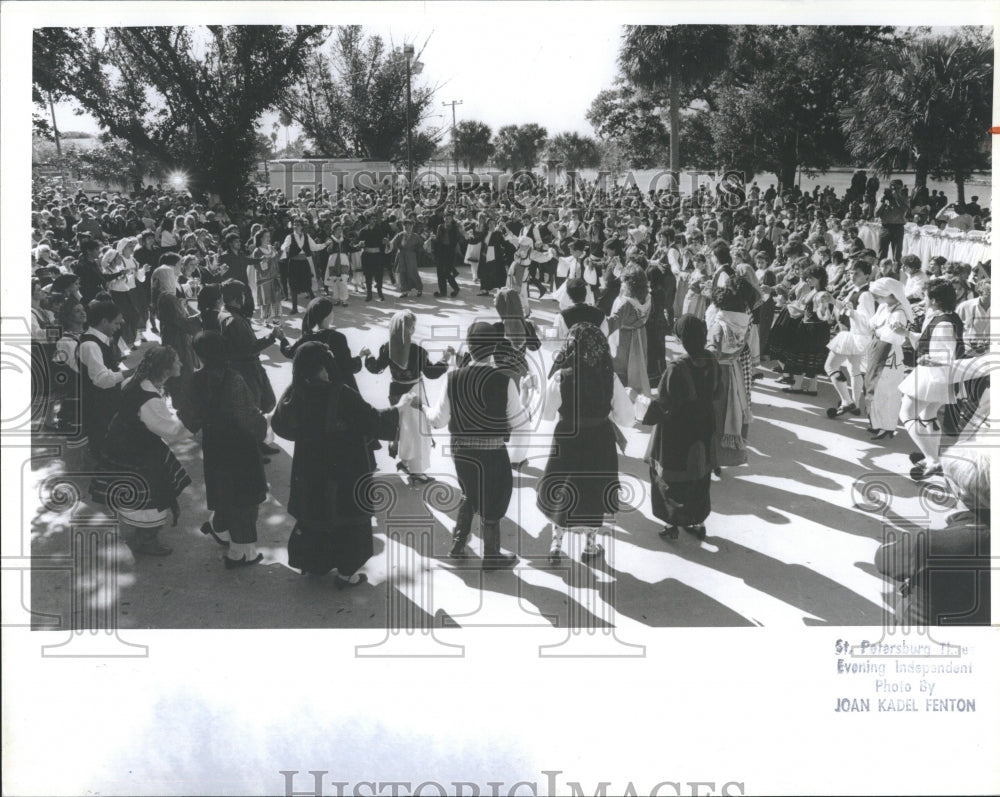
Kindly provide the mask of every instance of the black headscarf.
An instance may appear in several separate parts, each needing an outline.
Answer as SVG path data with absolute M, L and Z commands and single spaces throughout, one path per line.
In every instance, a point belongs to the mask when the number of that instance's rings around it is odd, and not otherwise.
M 194 337 L 192 345 L 195 352 L 206 367 L 217 369 L 222 368 L 228 359 L 228 354 L 225 340 L 219 332 L 213 331 L 201 331 Z
M 310 333 L 315 332 L 320 323 L 334 311 L 334 305 L 332 300 L 326 297 L 317 297 L 310 301 L 303 316 L 302 329 L 304 333 Z
M 305 390 L 321 381 L 316 379 L 318 372 L 325 368 L 331 384 L 338 384 L 343 380 L 331 351 L 325 344 L 315 341 L 309 341 L 300 345 L 295 354 L 293 362 L 293 386 L 296 391 Z

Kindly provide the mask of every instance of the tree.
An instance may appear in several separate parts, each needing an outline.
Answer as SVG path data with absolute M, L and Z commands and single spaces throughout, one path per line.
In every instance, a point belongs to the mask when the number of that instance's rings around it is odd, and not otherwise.
M 546 153 L 546 160 L 558 162 L 560 167 L 567 170 L 575 170 L 591 168 L 595 168 L 600 165 L 602 154 L 597 142 L 592 138 L 573 132 L 560 133 L 550 140 Z
M 494 161 L 500 169 L 515 171 L 525 169 L 533 169 L 538 163 L 539 157 L 547 142 L 548 134 L 546 129 L 534 123 L 521 125 L 508 125 L 500 128 L 494 137 L 493 144 L 495 152 Z
M 314 52 L 308 58 L 305 72 L 281 103 L 282 109 L 299 123 L 318 149 L 327 156 L 354 157 L 387 161 L 393 159 L 401 146 L 405 149 L 406 127 L 406 61 L 402 48 L 389 49 L 380 36 L 365 36 L 361 26 L 337 27 L 328 52 Z M 429 114 L 436 89 L 413 81 L 410 106 L 410 127 L 414 136 Z M 430 137 L 440 133 L 435 130 L 429 132 Z
M 680 169 L 680 118 L 682 90 L 694 88 L 707 83 L 725 68 L 730 40 L 729 26 L 715 25 L 684 25 L 680 26 L 626 26 L 619 58 L 619 65 L 626 79 L 638 88 L 661 92 L 666 89 L 669 96 L 670 170 L 676 177 Z
M 145 176 L 161 177 L 168 171 L 156 159 L 145 157 L 125 141 L 107 140 L 97 147 L 80 152 L 79 157 L 82 176 L 91 178 L 105 184 L 115 183 L 129 185 L 136 191 L 141 190 Z
M 601 91 L 592 102 L 587 113 L 587 118 L 601 142 L 616 142 L 621 159 L 632 168 L 651 168 L 664 165 L 669 154 L 668 141 L 669 135 L 657 110 L 657 103 L 647 95 L 642 95 L 631 86 L 623 84 L 619 88 Z
M 214 191 L 236 212 L 245 198 L 258 144 L 255 124 L 262 113 L 274 106 L 304 69 L 306 56 L 329 35 L 325 26 L 220 26 L 194 27 L 183 26 L 100 29 L 40 28 L 33 32 L 33 87 L 42 94 L 52 92 L 71 97 L 111 135 L 128 143 L 138 152 L 153 157 L 173 168 L 187 170 L 193 191 Z
M 455 125 L 452 137 L 453 154 L 456 159 L 464 164 L 469 171 L 474 171 L 477 167 L 486 163 L 493 154 L 494 149 L 491 139 L 492 132 L 490 127 L 484 123 L 473 120 L 462 120 Z
M 915 186 L 926 186 L 928 173 L 936 179 L 955 179 L 960 202 L 964 202 L 964 183 L 976 169 L 988 168 L 990 161 L 986 130 L 990 127 L 993 75 L 993 46 L 990 38 L 976 30 L 963 33 L 923 39 L 893 48 L 868 68 L 865 80 L 853 96 L 851 104 L 842 110 L 843 129 L 852 154 L 857 160 L 886 175 L 913 164 L 915 171 Z

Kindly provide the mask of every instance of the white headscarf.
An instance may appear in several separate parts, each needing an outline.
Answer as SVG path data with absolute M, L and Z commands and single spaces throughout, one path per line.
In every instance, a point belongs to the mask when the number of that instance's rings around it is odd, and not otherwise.
M 892 296 L 897 300 L 906 318 L 908 323 L 912 323 L 914 319 L 913 311 L 905 295 L 905 288 L 901 282 L 892 278 L 884 277 L 878 279 L 871 283 L 869 289 L 873 296 L 880 297 Z

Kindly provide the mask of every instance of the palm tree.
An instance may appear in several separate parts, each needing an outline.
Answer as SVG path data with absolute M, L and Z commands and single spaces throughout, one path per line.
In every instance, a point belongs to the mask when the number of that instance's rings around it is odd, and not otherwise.
M 854 95 L 852 106 L 842 112 L 843 127 L 851 154 L 859 161 L 884 174 L 904 168 L 912 161 L 915 169 L 915 187 L 925 186 L 928 175 L 954 178 L 958 189 L 959 201 L 964 203 L 964 182 L 974 171 L 988 165 L 987 131 L 991 123 L 993 71 L 993 46 L 986 37 L 967 32 L 918 40 L 890 50 L 868 69 L 868 78 Z
M 661 92 L 666 88 L 669 95 L 670 170 L 675 180 L 679 180 L 680 158 L 680 117 L 681 91 L 691 89 L 708 82 L 725 68 L 730 41 L 730 27 L 722 25 L 682 25 L 678 26 L 626 26 L 619 58 L 619 66 L 626 80 L 638 88 L 654 92 Z

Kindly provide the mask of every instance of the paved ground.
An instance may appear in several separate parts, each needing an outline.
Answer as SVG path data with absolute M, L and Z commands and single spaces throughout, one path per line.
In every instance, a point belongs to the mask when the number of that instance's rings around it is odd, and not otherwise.
M 887 586 L 871 565 L 884 528 L 919 522 L 940 526 L 949 508 L 905 478 L 911 445 L 902 432 L 886 445 L 869 443 L 862 420 L 830 421 L 824 409 L 835 402 L 832 388 L 821 383 L 819 398 L 786 397 L 771 378 L 754 387 L 750 464 L 726 470 L 712 485 L 713 510 L 704 542 L 685 535 L 670 544 L 656 536 L 662 526 L 651 514 L 642 459 L 649 431 L 639 426 L 624 430 L 629 444 L 620 461 L 629 507 L 618 517 L 603 560 L 591 567 L 580 564 L 578 547 L 558 570 L 546 564 L 551 529 L 534 505 L 534 486 L 543 466 L 552 424 L 540 425 L 538 450 L 515 481 L 515 493 L 503 529 L 503 545 L 522 557 L 514 573 L 480 573 L 477 558 L 460 567 L 446 556 L 457 500 L 453 468 L 442 452 L 448 436 L 440 434 L 432 456 L 433 484 L 418 488 L 402 483 L 384 449 L 377 454 L 384 511 L 379 514 L 374 557 L 365 568 L 371 583 L 339 593 L 332 578 L 308 578 L 287 567 L 285 544 L 293 523 L 284 511 L 291 465 L 291 443 L 276 441 L 283 450 L 267 468 L 272 490 L 258 524 L 264 564 L 236 572 L 223 569 L 219 547 L 197 530 L 205 518 L 199 447 L 195 441 L 176 451 L 196 482 L 181 498 L 181 523 L 161 535 L 176 551 L 167 558 L 134 557 L 111 533 L 95 559 L 101 566 L 77 571 L 78 601 L 71 601 L 72 579 L 68 570 L 41 570 L 47 558 L 69 554 L 72 528 L 102 523 L 97 507 L 67 500 L 65 491 L 52 492 L 52 485 L 69 480 L 85 489 L 88 479 L 71 451 L 64 458 L 45 455 L 38 439 L 26 482 L 23 518 L 30 524 L 35 564 L 30 598 L 36 627 L 66 627 L 72 612 L 79 623 L 117 605 L 117 623 L 124 628 L 252 628 L 613 624 L 617 626 L 775 626 L 881 624 Z M 388 318 L 400 306 L 418 314 L 417 337 L 432 351 L 455 341 L 475 318 L 495 317 L 488 299 L 475 297 L 466 272 L 458 299 L 399 300 L 397 292 L 387 287 L 388 302 L 367 304 L 354 294 L 349 308 L 337 308 L 336 326 L 347 334 L 355 353 L 365 344 L 374 351 L 387 339 Z M 376 406 L 387 406 L 388 373 L 376 377 L 364 371 L 357 378 L 363 395 Z M 262 358 L 278 394 L 290 383 L 290 365 L 274 346 Z M 533 302 L 532 317 L 542 328 L 552 325 L 554 302 Z M 432 401 L 443 385 L 443 380 L 427 382 Z M 546 342 L 542 354 L 546 368 L 556 347 Z M 298 335 L 299 320 L 287 324 L 290 339 Z

